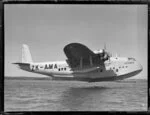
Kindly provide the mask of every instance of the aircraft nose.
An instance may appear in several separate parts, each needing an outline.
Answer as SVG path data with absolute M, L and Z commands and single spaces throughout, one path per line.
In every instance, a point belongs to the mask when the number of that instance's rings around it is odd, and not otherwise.
M 140 65 L 141 72 L 143 69 L 143 68 L 141 64 Z
M 143 69 L 143 68 L 141 64 L 139 62 L 138 64 L 138 68 L 141 72 Z

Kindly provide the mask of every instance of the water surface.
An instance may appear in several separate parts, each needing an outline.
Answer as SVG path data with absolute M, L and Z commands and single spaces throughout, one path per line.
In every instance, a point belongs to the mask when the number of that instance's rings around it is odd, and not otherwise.
M 4 88 L 5 88 L 4 96 L 5 111 L 146 111 L 147 109 L 147 81 L 141 80 L 132 81 L 112 82 L 105 82 L 91 83 L 71 81 L 62 81 L 40 80 L 31 79 L 29 80 L 18 79 L 5 79 L 5 84 Z

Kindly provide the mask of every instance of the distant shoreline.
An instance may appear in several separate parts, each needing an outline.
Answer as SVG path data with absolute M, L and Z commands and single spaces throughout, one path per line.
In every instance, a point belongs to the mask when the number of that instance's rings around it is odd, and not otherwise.
M 5 76 L 4 79 L 9 80 L 51 80 L 51 77 L 23 77 L 25 76 L 15 77 Z

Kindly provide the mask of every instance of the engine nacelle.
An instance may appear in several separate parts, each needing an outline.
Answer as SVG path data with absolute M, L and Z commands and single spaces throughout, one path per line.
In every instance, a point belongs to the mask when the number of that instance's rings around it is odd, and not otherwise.
M 108 60 L 110 57 L 109 53 L 107 52 L 103 49 L 102 50 L 98 50 L 94 51 L 95 55 L 96 53 L 100 59 L 104 61 Z
M 104 50 L 102 49 L 98 50 L 95 50 L 94 53 L 96 54 L 100 54 L 104 52 Z

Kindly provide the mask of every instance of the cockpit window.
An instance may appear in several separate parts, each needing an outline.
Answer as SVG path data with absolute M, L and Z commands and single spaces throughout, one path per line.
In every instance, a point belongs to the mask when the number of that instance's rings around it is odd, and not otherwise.
M 133 58 L 128 58 L 129 61 L 137 61 Z

